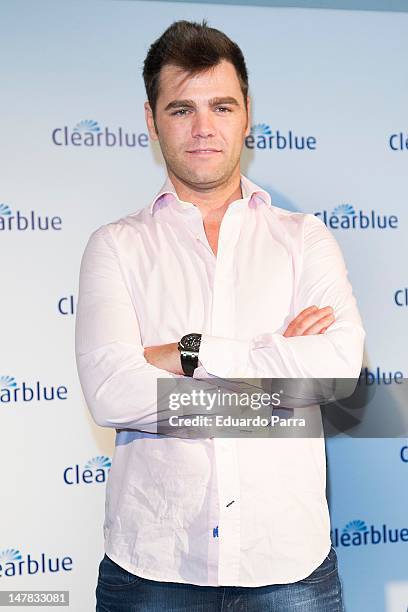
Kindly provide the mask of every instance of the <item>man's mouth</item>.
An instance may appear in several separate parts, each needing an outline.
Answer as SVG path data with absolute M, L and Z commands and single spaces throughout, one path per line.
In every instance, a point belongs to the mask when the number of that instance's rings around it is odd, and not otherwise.
M 208 154 L 219 153 L 222 151 L 212 148 L 199 148 L 201 149 L 188 150 L 187 153 L 194 154 Z

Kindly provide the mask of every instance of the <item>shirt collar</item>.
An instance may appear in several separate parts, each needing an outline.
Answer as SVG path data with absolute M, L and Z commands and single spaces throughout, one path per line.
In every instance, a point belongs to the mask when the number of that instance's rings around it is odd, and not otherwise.
M 150 213 L 152 215 L 160 208 L 167 205 L 171 201 L 175 201 L 183 208 L 190 208 L 193 204 L 189 202 L 181 201 L 178 197 L 174 187 L 168 175 L 162 187 L 149 206 Z M 248 206 L 255 207 L 259 203 L 263 203 L 267 205 L 271 205 L 271 198 L 268 192 L 264 190 L 246 177 L 241 174 L 241 183 L 242 195 L 244 199 L 248 199 Z

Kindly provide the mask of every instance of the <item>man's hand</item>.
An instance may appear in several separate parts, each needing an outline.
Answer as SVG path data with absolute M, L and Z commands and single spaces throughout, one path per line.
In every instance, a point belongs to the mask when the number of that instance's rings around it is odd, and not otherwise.
M 184 375 L 181 364 L 180 357 L 180 353 L 177 347 L 179 343 L 175 342 L 161 345 L 145 347 L 144 350 L 144 357 L 152 365 L 175 374 Z
M 311 306 L 300 312 L 290 323 L 283 335 L 285 337 L 290 337 L 306 335 L 311 335 L 324 333 L 329 326 L 334 322 L 335 318 L 333 312 L 333 308 L 329 306 L 320 309 L 316 306 Z

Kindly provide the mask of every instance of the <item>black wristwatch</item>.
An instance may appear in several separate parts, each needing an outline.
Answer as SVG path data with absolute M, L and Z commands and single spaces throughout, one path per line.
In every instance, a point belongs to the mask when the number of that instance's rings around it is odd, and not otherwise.
M 195 369 L 198 365 L 198 354 L 200 346 L 202 333 L 190 333 L 185 335 L 184 335 L 178 343 L 178 349 L 180 352 L 180 358 L 183 371 L 186 376 L 191 376 L 192 378 Z

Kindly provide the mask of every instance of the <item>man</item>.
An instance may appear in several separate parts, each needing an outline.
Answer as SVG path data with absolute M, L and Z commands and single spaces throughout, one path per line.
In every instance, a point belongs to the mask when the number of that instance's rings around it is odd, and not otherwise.
M 327 612 L 344 610 L 335 550 L 330 543 L 330 523 L 325 492 L 326 479 L 324 438 L 219 438 L 187 439 L 157 435 L 157 380 L 187 377 L 308 378 L 329 377 L 357 378 L 360 372 L 365 335 L 339 247 L 326 226 L 313 215 L 289 212 L 272 205 L 268 194 L 240 173 L 240 155 L 251 125 L 247 70 L 241 50 L 223 33 L 206 25 L 181 21 L 172 24 L 150 48 L 144 64 L 144 77 L 148 100 L 144 111 L 151 140 L 158 140 L 168 172 L 164 186 L 148 206 L 92 232 L 82 258 L 76 325 L 76 356 L 80 380 L 89 409 L 98 425 L 117 428 L 115 451 L 106 491 L 105 555 L 100 564 L 97 591 L 97 610 L 121 611 L 182 610 L 226 610 Z

